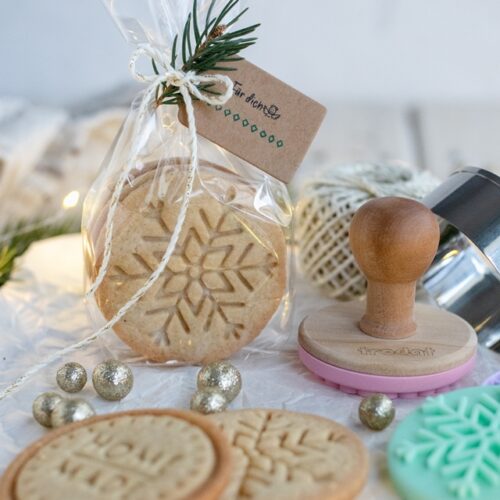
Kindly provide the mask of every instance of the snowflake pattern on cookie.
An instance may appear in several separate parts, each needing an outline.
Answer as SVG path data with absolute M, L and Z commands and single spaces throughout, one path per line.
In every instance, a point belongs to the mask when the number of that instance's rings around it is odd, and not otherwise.
M 261 216 L 250 203 L 256 194 L 238 175 L 227 173 L 218 182 L 218 192 L 241 197 L 231 205 L 207 191 L 197 179 L 176 247 L 161 277 L 113 330 L 136 352 L 154 361 L 174 360 L 204 363 L 227 358 L 256 337 L 265 326 L 280 304 L 286 285 L 286 244 L 282 227 Z M 181 167 L 166 174 L 162 190 L 157 186 L 154 171 L 143 174 L 122 200 L 116 212 L 109 270 L 96 294 L 97 303 L 106 318 L 112 317 L 158 268 L 176 225 L 180 202 L 177 187 L 183 184 Z M 100 248 L 105 234 L 101 230 L 96 247 Z M 214 169 L 201 173 L 213 180 Z
M 224 211 L 212 224 L 205 209 L 200 208 L 192 214 L 194 219 L 184 239 L 176 249 L 161 280 L 161 285 L 150 308 L 145 314 L 149 316 L 161 315 L 163 324 L 160 328 L 146 333 L 161 343 L 170 344 L 169 329 L 174 325 L 186 334 L 191 332 L 193 321 L 200 322 L 203 331 L 208 332 L 216 323 L 227 340 L 232 335 L 238 340 L 245 326 L 244 317 L 239 321 L 234 319 L 234 312 L 244 309 L 248 300 L 252 300 L 253 294 L 271 278 L 278 263 L 270 251 L 259 247 L 258 241 L 249 241 L 241 247 L 226 243 L 229 237 L 244 237 L 245 229 L 229 211 Z M 141 253 L 147 252 L 152 243 L 159 243 L 165 248 L 171 238 L 172 230 L 161 215 L 165 209 L 164 202 L 159 200 L 155 207 L 151 202 L 142 216 L 155 222 L 161 234 L 139 236 L 145 246 L 133 255 L 142 272 L 129 273 L 118 265 L 113 266 L 110 276 L 112 281 L 137 280 L 146 280 L 159 264 L 163 255 L 162 251 L 153 251 L 156 266 L 151 266 Z M 238 300 L 231 299 L 238 290 Z
M 220 500 L 267 499 L 282 500 L 323 499 L 341 499 L 354 498 L 365 482 L 368 468 L 368 459 L 367 454 L 361 442 L 350 430 L 335 422 L 321 417 L 282 410 L 271 410 L 255 409 L 253 410 L 227 411 L 210 417 L 224 432 L 232 446 L 234 462 L 231 481 Z

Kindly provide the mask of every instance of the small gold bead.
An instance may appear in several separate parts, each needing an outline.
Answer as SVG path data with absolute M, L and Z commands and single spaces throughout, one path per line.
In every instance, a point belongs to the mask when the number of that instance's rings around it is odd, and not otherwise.
M 225 397 L 217 389 L 207 388 L 196 392 L 192 397 L 190 406 L 192 410 L 204 414 L 209 414 L 223 412 L 226 408 L 228 403 Z
M 33 416 L 38 423 L 43 426 L 48 428 L 52 427 L 51 417 L 54 409 L 57 404 L 63 400 L 62 396 L 54 392 L 44 392 L 37 397 L 34 401 L 32 406 L 32 410 Z
M 91 405 L 86 400 L 77 398 L 79 399 L 64 399 L 56 404 L 51 416 L 51 420 L 52 426 L 56 428 L 68 424 L 84 420 L 95 415 L 95 411 Z
M 81 364 L 74 362 L 70 362 L 65 364 L 57 371 L 56 380 L 59 387 L 66 392 L 71 393 L 75 393 L 81 391 L 87 382 L 87 374 L 85 368 Z
M 233 401 L 239 393 L 242 385 L 240 372 L 233 365 L 226 361 L 220 361 L 211 363 L 205 366 L 198 372 L 197 383 L 198 390 L 202 390 L 210 388 L 219 390 L 224 396 L 229 403 Z
M 97 393 L 104 399 L 111 401 L 116 401 L 122 399 L 129 394 L 133 386 L 133 374 L 130 368 L 124 363 L 113 359 L 109 359 L 98 364 L 94 369 L 92 377 L 93 385 Z
M 367 427 L 373 430 L 382 430 L 389 426 L 393 420 L 395 415 L 395 411 L 392 400 L 387 396 L 383 394 L 373 394 L 363 399 L 359 406 L 359 417 L 362 423 Z

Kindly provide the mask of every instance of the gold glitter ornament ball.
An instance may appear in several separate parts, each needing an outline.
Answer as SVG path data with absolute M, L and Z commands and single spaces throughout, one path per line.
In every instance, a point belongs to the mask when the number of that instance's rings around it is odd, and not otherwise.
M 199 390 L 192 397 L 190 406 L 192 410 L 206 415 L 209 414 L 218 413 L 224 411 L 227 407 L 228 401 L 221 392 L 216 389 L 210 388 Z
M 198 372 L 197 383 L 198 390 L 210 389 L 216 389 L 223 394 L 227 401 L 229 403 L 234 400 L 239 393 L 242 385 L 241 376 L 236 367 L 226 361 L 218 361 L 205 366 Z
M 51 416 L 51 422 L 53 427 L 57 428 L 70 423 L 82 421 L 95 415 L 95 411 L 91 405 L 86 400 L 77 398 L 79 399 L 64 399 L 56 404 Z
M 37 422 L 43 426 L 48 428 L 52 427 L 51 417 L 54 409 L 57 404 L 64 399 L 58 394 L 54 392 L 46 392 L 39 395 L 34 401 L 32 406 L 32 410 L 33 416 Z
M 389 426 L 393 420 L 395 415 L 395 411 L 392 400 L 387 396 L 383 394 L 373 394 L 363 399 L 359 406 L 359 417 L 362 423 L 367 427 L 373 430 L 382 430 Z
M 57 372 L 56 379 L 58 386 L 64 391 L 70 393 L 75 393 L 81 391 L 87 382 L 87 374 L 85 368 L 81 364 L 74 362 L 68 362 L 61 367 Z
M 93 371 L 92 379 L 95 390 L 102 398 L 111 401 L 115 401 L 120 400 L 129 394 L 133 386 L 133 375 L 131 369 L 124 363 L 113 359 L 109 359 L 98 364 Z

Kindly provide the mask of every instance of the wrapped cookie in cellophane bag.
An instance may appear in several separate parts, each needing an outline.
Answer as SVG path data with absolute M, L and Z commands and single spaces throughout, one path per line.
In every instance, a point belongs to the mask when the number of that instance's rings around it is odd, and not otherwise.
M 289 265 L 286 251 L 292 214 L 286 183 L 300 163 L 324 115 L 323 107 L 240 57 L 241 51 L 254 43 L 257 25 L 240 27 L 244 19 L 237 0 L 152 0 L 146 3 L 139 0 L 105 1 L 126 40 L 136 46 L 129 65 L 133 75 L 148 86 L 134 101 L 129 114 L 85 202 L 83 228 L 89 306 L 97 327 L 95 337 L 102 337 L 110 350 L 128 346 L 135 355 L 157 362 L 173 361 L 201 363 L 227 358 L 255 339 L 274 318 L 268 330 L 271 339 L 285 331 L 290 302 Z M 109 335 L 100 335 L 111 328 L 124 343 L 108 342 Z

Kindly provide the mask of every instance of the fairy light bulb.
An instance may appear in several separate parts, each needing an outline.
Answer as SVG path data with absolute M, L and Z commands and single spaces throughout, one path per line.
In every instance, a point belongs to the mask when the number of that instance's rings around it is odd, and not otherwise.
M 80 198 L 80 193 L 75 190 L 70 192 L 65 196 L 63 200 L 62 205 L 64 209 L 70 209 L 75 207 L 78 203 Z

